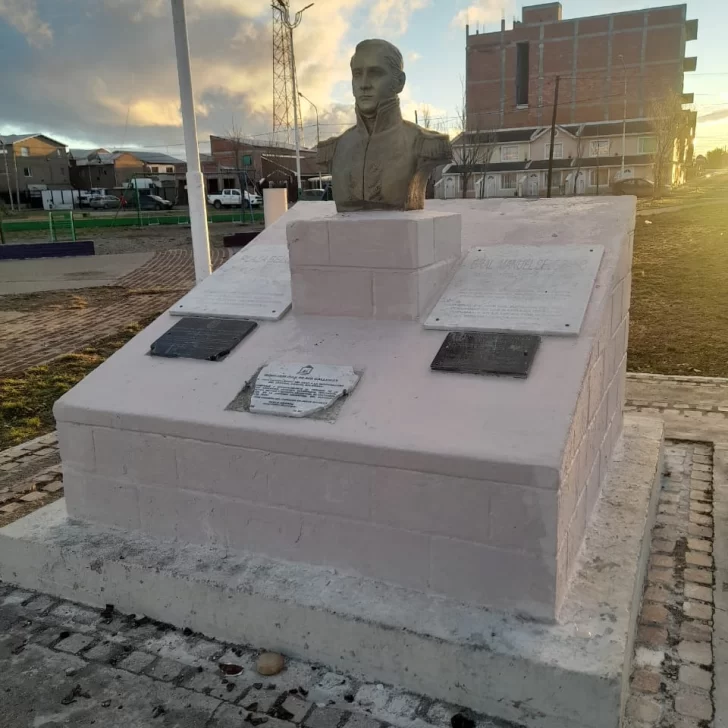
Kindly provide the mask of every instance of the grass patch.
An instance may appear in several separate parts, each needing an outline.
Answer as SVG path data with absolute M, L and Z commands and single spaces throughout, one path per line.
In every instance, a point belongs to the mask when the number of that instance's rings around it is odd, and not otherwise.
M 47 364 L 30 368 L 20 376 L 0 378 L 0 450 L 7 448 L 51 431 L 56 427 L 51 408 L 56 400 L 82 379 L 157 317 L 151 316 L 142 321 L 129 325 L 117 333 L 79 351 L 60 356 Z
M 671 374 L 728 377 L 728 176 L 706 181 L 707 191 L 695 191 L 693 199 L 700 204 L 654 216 L 650 226 L 638 217 L 635 235 L 629 354 L 628 364 L 631 371 Z

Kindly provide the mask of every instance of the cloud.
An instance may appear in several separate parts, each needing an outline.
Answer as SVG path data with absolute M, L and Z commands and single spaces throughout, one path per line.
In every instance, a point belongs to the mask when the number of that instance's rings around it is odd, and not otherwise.
M 25 36 L 30 45 L 36 47 L 42 47 L 52 42 L 53 34 L 50 26 L 39 18 L 35 0 L 0 0 L 0 20 L 4 20 Z
M 704 123 L 715 122 L 720 121 L 724 119 L 728 119 L 728 105 L 727 107 L 702 115 L 698 117 L 698 122 Z
M 14 132 L 45 133 L 55 138 L 94 140 L 92 146 L 115 148 L 145 144 L 179 155 L 184 148 L 179 107 L 179 89 L 169 0 L 64 0 L 63 14 L 50 14 L 33 27 L 48 25 L 39 38 L 53 38 L 53 46 L 21 47 L 5 41 L 13 30 L 0 21 L 0 68 L 12 68 L 14 72 L 4 75 L 0 127 Z M 234 123 L 247 135 L 270 135 L 272 121 L 271 12 L 268 0 L 187 0 L 188 30 L 200 139 L 225 132 Z M 354 17 L 368 17 L 372 0 L 316 0 L 294 33 L 299 89 L 318 107 L 322 138 L 337 134 L 355 121 L 350 92 L 349 60 L 353 52 L 349 34 Z M 306 102 L 301 103 L 306 144 L 315 142 L 315 113 Z M 33 8 L 30 0 L 12 0 L 14 10 Z M 424 0 L 403 0 L 408 14 Z M 0 0 L 0 7 L 8 18 L 9 0 Z M 373 32 L 366 22 L 356 35 Z M 304 0 L 293 1 L 294 9 L 305 4 Z M 392 4 L 390 9 L 397 18 L 400 12 Z
M 506 9 L 503 0 L 481 0 L 479 2 L 459 11 L 451 21 L 451 26 L 460 29 L 467 25 L 482 25 L 499 22 L 502 16 L 502 12 Z M 505 3 L 510 5 L 510 2 Z
M 410 16 L 416 11 L 429 6 L 430 0 L 377 0 L 369 15 L 370 21 L 378 32 L 386 31 L 389 36 L 396 36 L 404 34 L 407 30 Z
M 422 57 L 420 53 L 416 52 L 412 51 L 414 52 L 409 52 L 407 55 L 407 61 L 410 63 L 415 63 L 421 59 Z

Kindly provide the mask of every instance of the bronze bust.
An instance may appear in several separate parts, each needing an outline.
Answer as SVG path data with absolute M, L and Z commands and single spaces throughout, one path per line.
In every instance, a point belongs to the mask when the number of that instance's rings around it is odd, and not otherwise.
M 369 210 L 423 210 L 426 184 L 432 170 L 437 166 L 452 161 L 452 152 L 448 136 L 419 127 L 402 119 L 398 95 L 403 90 L 406 80 L 401 52 L 386 40 L 372 39 L 359 43 L 351 60 L 352 86 L 356 104 L 357 124 L 339 136 L 322 141 L 318 150 L 318 164 L 332 174 L 334 198 L 338 212 Z

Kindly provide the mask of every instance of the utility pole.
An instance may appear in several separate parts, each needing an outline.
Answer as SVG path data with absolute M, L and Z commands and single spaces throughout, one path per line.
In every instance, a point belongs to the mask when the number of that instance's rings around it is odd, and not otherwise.
M 624 179 L 625 169 L 626 139 L 627 102 L 627 73 L 626 66 L 623 55 L 621 53 L 619 56 L 623 66 L 624 82 L 624 93 L 623 91 L 624 98 L 623 121 L 622 146 L 621 174 L 620 179 Z
M 9 170 L 8 161 L 8 150 L 7 146 L 3 141 L 2 145 L 4 161 L 5 161 L 5 173 L 8 187 L 8 191 L 10 202 L 10 207 L 11 211 L 14 211 L 13 195 Z M 11 145 L 11 151 L 13 148 Z
M 186 177 L 196 283 L 200 282 L 210 275 L 211 268 L 206 205 L 197 138 L 197 132 L 186 21 L 184 0 L 171 0 L 175 43 L 187 164 Z
M 310 3 L 295 14 L 293 22 L 291 21 L 289 11 L 286 4 L 279 2 L 278 7 L 283 23 L 288 28 L 289 38 L 291 75 L 294 117 L 294 130 L 296 161 L 297 189 L 297 197 L 300 197 L 302 189 L 301 180 L 300 137 L 300 132 L 298 118 L 298 97 L 296 71 L 293 37 L 293 30 L 299 26 L 302 20 L 303 13 L 315 3 Z
M 558 104 L 560 80 L 560 76 L 556 76 L 555 89 L 551 129 L 551 135 L 547 183 L 547 198 L 551 198 L 553 169 L 553 163 L 555 139 Z

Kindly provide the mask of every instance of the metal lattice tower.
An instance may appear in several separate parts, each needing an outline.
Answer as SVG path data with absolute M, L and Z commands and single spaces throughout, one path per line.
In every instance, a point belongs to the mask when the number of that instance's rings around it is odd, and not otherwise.
M 293 109 L 292 57 L 290 42 L 290 33 L 285 21 L 288 17 L 288 0 L 273 0 L 272 5 L 273 54 L 273 136 L 275 141 L 290 143 Z

